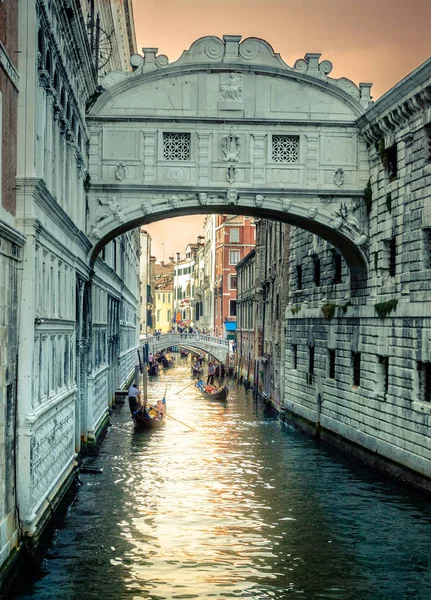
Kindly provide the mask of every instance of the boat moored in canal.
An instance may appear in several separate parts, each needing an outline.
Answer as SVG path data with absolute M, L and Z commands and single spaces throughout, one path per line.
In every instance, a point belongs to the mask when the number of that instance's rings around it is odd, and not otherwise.
M 211 385 L 205 385 L 203 381 L 199 380 L 194 386 L 201 392 L 203 396 L 210 400 L 225 401 L 227 400 L 228 393 L 228 389 L 226 386 L 218 387 Z
M 164 422 L 166 418 L 166 401 L 164 396 L 163 399 L 158 402 L 156 406 L 150 405 L 143 406 L 132 414 L 132 418 L 136 429 L 149 430 L 159 428 Z

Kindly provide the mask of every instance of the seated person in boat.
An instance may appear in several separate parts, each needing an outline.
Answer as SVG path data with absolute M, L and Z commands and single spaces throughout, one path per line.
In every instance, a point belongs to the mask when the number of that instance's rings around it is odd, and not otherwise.
M 159 399 L 156 404 L 157 416 L 158 418 L 162 418 L 164 414 L 165 410 L 165 408 L 163 402 Z
M 128 392 L 129 407 L 132 414 L 141 408 L 141 402 L 140 391 L 136 382 L 133 382 L 131 386 L 129 387 Z

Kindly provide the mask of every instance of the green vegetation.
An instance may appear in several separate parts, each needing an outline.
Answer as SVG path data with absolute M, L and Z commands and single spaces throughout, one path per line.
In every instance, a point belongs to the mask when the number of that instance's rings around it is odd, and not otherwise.
M 337 305 L 332 303 L 328 303 L 321 307 L 321 309 L 324 315 L 325 319 L 330 320 L 334 316 Z
M 389 315 L 390 313 L 396 309 L 398 303 L 398 299 L 393 299 L 386 302 L 379 303 L 375 305 L 375 309 L 381 319 L 383 319 Z
M 354 306 L 353 305 L 351 301 L 349 301 L 339 307 L 343 310 L 343 314 L 346 314 L 347 311 L 350 306 Z
M 295 306 L 291 308 L 291 312 L 293 315 L 297 314 L 300 310 L 301 309 L 301 305 L 297 305 L 299 306 Z

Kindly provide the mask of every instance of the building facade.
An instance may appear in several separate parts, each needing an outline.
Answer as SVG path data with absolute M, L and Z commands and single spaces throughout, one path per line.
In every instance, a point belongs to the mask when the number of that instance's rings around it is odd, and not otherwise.
M 214 330 L 215 335 L 227 339 L 235 340 L 236 322 L 236 301 L 237 279 L 236 266 L 255 246 L 255 226 L 253 217 L 241 216 L 217 215 L 215 230 L 215 259 Z
M 429 445 L 429 422 L 431 415 L 431 331 L 430 326 L 431 258 L 431 201 L 429 184 L 431 172 L 431 58 L 383 96 L 358 119 L 361 134 L 367 142 L 371 177 L 365 190 L 363 206 L 345 204 L 333 215 L 339 228 L 369 224 L 369 269 L 366 292 L 352 298 L 349 272 L 343 259 L 335 248 L 319 238 L 301 230 L 293 230 L 291 237 L 291 281 L 290 304 L 286 312 L 286 383 L 284 405 L 289 414 L 299 417 L 325 435 L 347 440 L 381 458 L 394 470 L 400 465 L 409 469 L 411 477 L 419 475 L 431 476 L 431 457 Z
M 18 545 L 19 529 L 17 518 L 17 504 L 16 483 L 17 463 L 16 427 L 18 392 L 17 386 L 19 341 L 18 332 L 19 321 L 18 316 L 21 303 L 23 246 L 26 239 L 17 228 L 16 219 L 17 122 L 18 98 L 21 83 L 18 71 L 18 4 L 14 2 L 0 3 L 0 201 L 0 310 L 1 314 L 0 325 L 1 352 L 0 365 L 0 533 L 0 566 L 4 563 Z M 2 579 L 0 570 L 0 587 Z
M 155 330 L 161 330 L 163 334 L 169 332 L 174 324 L 174 270 L 175 264 L 172 256 L 170 262 L 166 263 L 163 261 L 155 265 Z
M 86 107 L 91 103 L 104 67 L 96 59 L 89 34 L 88 11 L 93 10 L 98 35 L 109 31 L 110 43 L 106 68 L 124 68 L 135 48 L 131 2 L 79 2 L 68 4 L 58 1 L 30 0 L 0 3 L 0 106 L 2 131 L 0 241 L 0 278 L 6 310 L 2 334 L 3 345 L 0 384 L 1 423 L 6 425 L 6 442 L 0 444 L 0 458 L 5 468 L 1 476 L 2 502 L 0 510 L 0 565 L 4 566 L 22 540 L 37 542 L 52 514 L 75 476 L 77 455 L 95 442 L 107 421 L 115 390 L 125 384 L 133 372 L 136 359 L 139 291 L 138 284 L 139 236 L 136 231 L 130 231 L 111 241 L 96 255 L 91 256 L 91 244 L 86 234 L 87 193 L 92 181 L 88 166 L 88 131 L 85 120 Z M 100 201 L 100 219 L 113 208 Z
M 154 269 L 155 261 L 151 261 L 151 236 L 144 228 L 140 228 L 140 259 L 139 268 L 140 290 L 140 335 L 146 335 L 152 331 L 154 327 L 154 288 L 155 276 Z

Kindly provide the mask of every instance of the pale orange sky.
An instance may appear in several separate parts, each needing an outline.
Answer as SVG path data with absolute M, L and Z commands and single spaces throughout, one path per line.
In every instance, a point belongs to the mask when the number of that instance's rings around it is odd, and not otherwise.
M 346 77 L 356 82 L 373 82 L 372 94 L 375 100 L 428 58 L 431 54 L 429 27 L 431 20 L 431 0 L 196 0 L 133 0 L 138 47 L 158 47 L 160 54 L 166 54 L 172 63 L 197 39 L 206 35 L 239 34 L 244 38 L 252 36 L 263 38 L 280 54 L 285 62 L 291 66 L 308 52 L 320 52 L 323 58 L 334 63 L 330 77 Z M 160 243 L 165 242 L 165 258 L 177 251 L 183 251 L 188 242 L 194 242 L 202 230 L 203 217 L 192 217 L 163 221 L 146 227 L 153 238 L 152 253 L 161 259 Z

